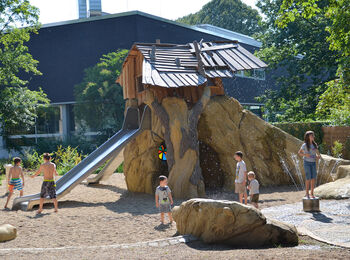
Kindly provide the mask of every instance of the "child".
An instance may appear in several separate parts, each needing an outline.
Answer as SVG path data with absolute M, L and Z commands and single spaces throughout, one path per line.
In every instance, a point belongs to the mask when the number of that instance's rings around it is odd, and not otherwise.
M 54 179 L 54 175 L 58 176 L 56 169 L 56 165 L 54 163 L 50 162 L 51 158 L 50 154 L 46 152 L 43 156 L 44 162 L 37 171 L 32 177 L 33 178 L 37 176 L 42 172 L 43 172 L 44 176 L 44 178 L 41 189 L 40 198 L 40 203 L 39 210 L 36 212 L 39 214 L 42 212 L 44 199 L 49 196 L 53 201 L 54 202 L 55 212 L 58 212 L 58 203 L 56 197 L 56 187 Z
M 248 172 L 248 179 L 250 183 L 248 187 L 249 191 L 250 199 L 251 204 L 255 207 L 258 208 L 259 194 L 259 183 L 255 178 L 255 174 L 253 171 L 249 171 L 251 172 Z
M 234 156 L 234 158 L 237 162 L 236 171 L 235 188 L 235 192 L 239 194 L 239 199 L 240 203 L 243 203 L 243 197 L 244 195 L 245 203 L 246 205 L 247 203 L 247 195 L 246 186 L 247 174 L 246 165 L 244 161 L 242 160 L 243 156 L 243 154 L 241 151 L 237 151 Z
M 20 191 L 20 196 L 23 196 L 24 178 L 23 172 L 21 166 L 20 167 L 21 161 L 21 159 L 17 157 L 15 157 L 14 160 L 14 166 L 10 168 L 9 174 L 8 177 L 8 183 L 10 187 L 9 192 L 9 194 L 5 205 L 4 208 L 7 208 L 8 203 L 13 193 L 13 191 L 14 189 Z M 22 178 L 22 182 L 21 180 L 20 178 Z
M 314 199 L 314 190 L 317 172 L 316 167 L 316 159 L 320 158 L 320 154 L 318 150 L 318 146 L 314 140 L 314 132 L 312 131 L 307 131 L 304 136 L 304 142 L 301 147 L 299 151 L 299 155 L 303 157 L 303 161 L 306 180 L 305 183 L 306 190 L 306 194 L 305 197 L 309 199 L 309 186 L 311 186 L 311 198 Z
M 161 223 L 164 224 L 164 213 L 167 213 L 169 218 L 170 223 L 171 225 L 173 221 L 171 211 L 171 205 L 173 205 L 173 201 L 170 188 L 167 185 L 167 177 L 162 175 L 159 178 L 160 185 L 156 188 L 155 197 L 156 207 L 160 209 L 159 210 L 161 215 Z

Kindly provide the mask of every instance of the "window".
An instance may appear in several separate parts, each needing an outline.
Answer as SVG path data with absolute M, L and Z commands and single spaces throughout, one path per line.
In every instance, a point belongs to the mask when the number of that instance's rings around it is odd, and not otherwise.
M 259 80 L 265 80 L 265 73 L 264 69 L 253 69 L 251 70 L 238 71 L 234 74 L 238 77 L 254 79 Z

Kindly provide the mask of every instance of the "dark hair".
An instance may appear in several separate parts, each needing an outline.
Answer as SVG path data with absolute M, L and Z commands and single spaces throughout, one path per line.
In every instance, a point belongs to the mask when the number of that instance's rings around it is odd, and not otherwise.
M 167 179 L 167 177 L 163 175 L 160 175 L 159 177 L 159 181 L 163 181 Z
M 51 159 L 51 155 L 49 153 L 45 153 L 44 152 L 43 157 L 45 160 L 50 160 Z
M 243 158 L 243 153 L 241 151 L 237 151 L 236 153 L 235 151 L 235 155 L 240 156 L 238 157 Z
M 16 165 L 21 162 L 21 158 L 17 157 L 16 156 L 13 160 L 15 166 Z
M 304 141 L 307 147 L 308 152 L 310 149 L 311 144 L 310 145 L 310 140 L 309 136 L 312 135 L 314 136 L 314 132 L 312 131 L 307 131 L 304 136 Z M 315 147 L 317 150 L 318 148 L 318 146 L 316 142 L 314 140 L 312 143 Z

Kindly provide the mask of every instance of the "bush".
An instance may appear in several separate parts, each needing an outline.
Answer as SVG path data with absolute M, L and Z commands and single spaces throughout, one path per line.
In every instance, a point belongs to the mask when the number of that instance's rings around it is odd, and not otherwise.
M 323 139 L 323 135 L 322 126 L 328 125 L 328 122 L 295 122 L 291 123 L 274 123 L 273 125 L 292 135 L 297 138 L 301 140 L 304 140 L 304 135 L 306 131 L 310 130 L 314 132 L 315 134 L 315 139 L 316 143 L 321 144 Z
M 56 165 L 58 174 L 63 175 L 70 170 L 79 163 L 80 163 L 85 156 L 78 152 L 77 147 L 73 148 L 70 146 L 66 147 L 66 148 L 60 145 L 55 152 L 51 153 L 53 161 Z M 37 151 L 34 150 L 30 151 L 25 151 L 25 158 L 23 162 L 24 167 L 30 170 L 35 170 L 39 168 L 43 161 L 42 153 L 38 153 Z
M 4 165 L 7 164 L 12 164 L 12 160 L 10 159 L 0 159 L 0 175 L 5 174 L 5 170 Z
M 66 173 L 79 163 L 80 163 L 85 156 L 80 153 L 77 151 L 77 147 L 73 148 L 69 146 L 66 148 L 61 147 L 63 146 L 59 146 L 58 145 L 57 150 L 54 154 L 54 162 L 56 163 L 57 167 L 57 171 L 59 175 L 63 175 Z
M 24 152 L 23 167 L 29 170 L 34 170 L 38 169 L 41 164 L 43 163 L 43 159 L 41 153 L 39 156 L 39 153 L 37 151 L 33 150 L 27 150 Z
M 333 146 L 332 149 L 332 155 L 337 158 L 341 158 L 342 157 L 343 145 L 343 144 L 338 141 L 335 141 Z

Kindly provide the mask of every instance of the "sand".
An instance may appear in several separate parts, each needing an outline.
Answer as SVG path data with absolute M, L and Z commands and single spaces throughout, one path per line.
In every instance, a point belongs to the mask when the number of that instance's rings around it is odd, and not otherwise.
M 98 185 L 90 186 L 81 183 L 59 202 L 59 212 L 55 214 L 52 205 L 45 206 L 42 214 L 37 216 L 36 211 L 18 211 L 0 210 L 1 224 L 6 223 L 16 226 L 18 230 L 18 237 L 14 240 L 0 244 L 0 255 L 6 259 L 26 259 L 53 258 L 62 259 L 66 258 L 77 259 L 115 259 L 118 254 L 120 258 L 135 259 L 156 259 L 163 255 L 167 258 L 177 259 L 184 258 L 210 258 L 217 254 L 223 258 L 252 256 L 274 258 L 283 253 L 280 248 L 249 250 L 226 248 L 205 245 L 200 242 L 194 242 L 188 245 L 182 244 L 161 248 L 104 249 L 102 246 L 107 245 L 133 243 L 171 237 L 176 234 L 176 225 L 160 226 L 159 214 L 152 195 L 131 193 L 127 191 L 123 174 L 114 174 L 109 180 Z M 300 201 L 304 193 L 300 191 L 296 191 L 294 187 L 261 188 L 260 204 L 261 208 Z M 343 258 L 350 255 L 348 250 L 332 248 L 322 245 L 321 249 L 315 251 L 319 257 Z M 26 177 L 25 194 L 37 193 L 40 189 L 42 178 L 38 177 L 34 179 Z M 39 251 L 13 252 L 1 252 L 5 248 L 40 248 L 75 247 L 70 249 L 52 251 L 48 250 Z M 295 256 L 295 258 L 308 257 L 312 250 L 287 248 L 285 252 L 291 251 L 290 256 Z M 211 192 L 208 197 L 218 199 L 237 199 L 236 194 Z M 4 206 L 6 197 L 0 196 L 0 207 Z M 0 188 L 0 194 L 5 194 L 5 187 L 3 184 Z M 86 248 L 93 245 L 101 246 L 94 249 Z M 175 200 L 175 205 L 179 205 L 182 200 Z

